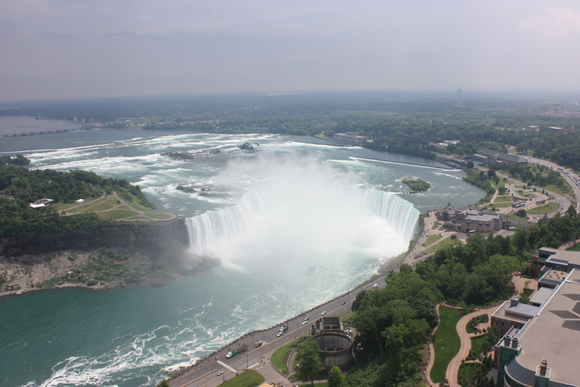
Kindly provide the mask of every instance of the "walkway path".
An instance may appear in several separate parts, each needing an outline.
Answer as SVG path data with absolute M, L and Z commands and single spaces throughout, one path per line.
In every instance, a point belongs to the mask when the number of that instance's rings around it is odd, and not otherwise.
M 449 364 L 446 373 L 446 378 L 448 381 L 450 387 L 460 387 L 458 380 L 458 372 L 463 360 L 467 358 L 471 349 L 471 338 L 473 337 L 480 336 L 480 334 L 471 333 L 467 333 L 466 328 L 467 324 L 474 318 L 483 314 L 487 314 L 489 318 L 487 323 L 483 324 L 480 324 L 479 329 L 485 329 L 490 327 L 491 323 L 491 315 L 500 305 L 495 305 L 487 308 L 480 309 L 464 316 L 457 322 L 456 329 L 461 341 L 461 345 L 459 351 Z

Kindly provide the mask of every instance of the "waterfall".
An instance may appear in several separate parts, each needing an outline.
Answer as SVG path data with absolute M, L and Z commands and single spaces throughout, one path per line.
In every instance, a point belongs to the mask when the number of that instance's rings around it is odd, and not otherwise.
M 327 254 L 342 250 L 358 250 L 365 249 L 379 258 L 392 257 L 404 252 L 417 230 L 419 211 L 410 203 L 394 194 L 372 189 L 366 189 L 330 184 L 327 188 L 315 187 L 316 192 L 295 186 L 289 191 L 278 189 L 259 189 L 246 192 L 238 204 L 192 217 L 187 218 L 191 248 L 194 254 L 215 256 L 227 261 L 236 259 L 240 262 L 239 254 L 262 254 L 274 257 L 286 256 L 295 259 L 306 254 Z

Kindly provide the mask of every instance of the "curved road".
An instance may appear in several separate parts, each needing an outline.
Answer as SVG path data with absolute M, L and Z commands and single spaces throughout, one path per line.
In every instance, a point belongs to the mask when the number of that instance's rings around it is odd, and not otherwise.
M 188 370 L 170 380 L 170 387 L 199 386 L 215 387 L 247 369 L 254 369 L 263 375 L 268 383 L 277 383 L 286 387 L 293 386 L 291 382 L 278 372 L 270 363 L 271 356 L 277 348 L 294 340 L 298 337 L 308 332 L 312 324 L 320 318 L 322 312 L 326 311 L 326 316 L 337 316 L 349 309 L 359 291 L 372 289 L 373 285 L 384 286 L 385 274 L 374 280 L 338 297 L 307 312 L 296 316 L 282 323 L 290 328 L 282 336 L 278 337 L 279 324 L 266 330 L 251 332 L 206 358 Z M 229 359 L 224 358 L 230 348 L 234 349 L 243 344 L 248 345 L 248 350 Z M 260 347 L 255 349 L 255 343 L 262 340 L 267 342 Z M 307 324 L 301 325 L 307 315 L 309 319 Z

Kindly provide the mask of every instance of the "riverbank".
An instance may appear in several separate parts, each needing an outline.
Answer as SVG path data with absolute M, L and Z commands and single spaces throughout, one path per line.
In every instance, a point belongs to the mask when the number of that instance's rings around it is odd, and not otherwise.
M 122 288 L 137 286 L 158 286 L 165 285 L 184 276 L 198 274 L 218 265 L 220 260 L 204 257 L 193 257 L 177 245 L 158 257 L 151 257 L 137 251 L 101 248 L 97 250 L 81 252 L 73 251 L 64 251 L 51 254 L 33 255 L 28 255 L 15 258 L 0 260 L 0 296 L 18 295 L 28 292 L 72 287 L 99 290 Z

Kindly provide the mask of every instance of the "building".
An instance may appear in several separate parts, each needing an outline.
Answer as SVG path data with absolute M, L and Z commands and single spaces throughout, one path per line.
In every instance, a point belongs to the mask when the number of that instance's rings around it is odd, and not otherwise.
M 554 133 L 567 133 L 567 130 L 563 128 L 559 127 L 549 127 L 550 131 Z
M 55 200 L 51 199 L 44 198 L 42 199 L 37 200 L 33 203 L 29 203 L 29 205 L 30 207 L 35 209 L 49 206 L 50 203 L 54 201 Z
M 498 377 L 497 386 L 568 387 L 580 386 L 580 368 L 577 363 L 580 345 L 580 270 L 572 269 L 552 292 L 545 302 L 538 309 L 538 313 L 521 327 L 514 327 L 507 331 L 506 335 L 498 342 Z
M 348 368 L 353 362 L 353 357 L 352 340 L 348 335 L 344 334 L 344 329 L 339 317 L 323 317 L 315 322 L 311 327 L 311 334 L 318 344 L 320 353 L 322 354 L 323 362 L 323 366 L 328 370 L 337 365 L 342 369 Z
M 536 306 L 520 303 L 518 298 L 513 298 L 508 301 L 506 301 L 495 311 L 491 314 L 491 325 L 498 327 L 501 335 L 505 335 L 512 327 L 521 328 L 532 318 L 538 314 L 540 308 Z
M 538 250 L 538 254 L 532 257 L 532 266 L 535 276 L 540 277 L 552 270 L 568 273 L 572 268 L 580 268 L 580 252 L 561 250 L 551 248 L 543 247 Z
M 439 220 L 447 222 L 455 220 L 462 214 L 462 211 L 456 209 L 452 206 L 450 202 L 449 202 L 446 207 L 441 208 L 437 209 L 436 214 L 436 215 Z
M 527 161 L 523 158 L 516 155 L 508 154 L 487 149 L 484 148 L 479 150 L 473 155 L 473 159 L 487 164 L 493 166 L 501 166 L 505 164 L 510 165 L 517 165 L 522 166 L 527 164 Z
M 474 213 L 470 212 L 458 223 L 460 232 L 479 232 L 486 233 L 503 230 L 507 224 L 505 215 L 493 213 L 485 212 Z
M 347 132 L 345 133 L 335 133 L 333 137 L 334 140 L 340 142 L 351 145 L 361 145 L 368 140 L 366 136 L 359 136 L 359 132 Z

